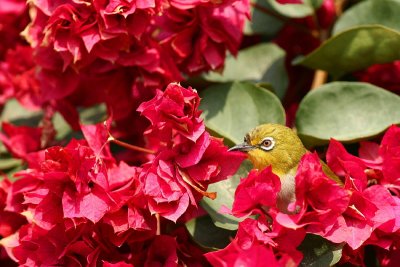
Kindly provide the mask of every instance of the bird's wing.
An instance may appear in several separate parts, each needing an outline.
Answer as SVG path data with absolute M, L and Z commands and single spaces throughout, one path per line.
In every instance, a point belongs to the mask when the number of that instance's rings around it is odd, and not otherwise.
M 339 177 L 333 172 L 325 162 L 321 160 L 321 163 L 323 171 L 327 176 L 338 183 L 338 184 L 343 185 L 343 183 Z

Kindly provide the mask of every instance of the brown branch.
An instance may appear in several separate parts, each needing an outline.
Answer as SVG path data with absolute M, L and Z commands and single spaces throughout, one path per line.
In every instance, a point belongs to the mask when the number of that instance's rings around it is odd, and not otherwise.
M 336 0 L 335 2 L 335 6 L 336 14 L 338 17 L 342 15 L 343 12 L 345 7 L 348 3 L 348 0 Z
M 157 223 L 156 234 L 156 235 L 160 235 L 161 233 L 161 219 L 160 214 L 156 213 L 155 215 Z
M 112 142 L 122 147 L 124 147 L 131 150 L 142 152 L 150 154 L 155 154 L 156 152 L 152 150 L 137 146 L 126 143 L 122 141 L 116 139 L 112 136 L 109 136 L 108 141 Z
M 314 76 L 313 81 L 311 86 L 311 90 L 313 90 L 317 88 L 326 83 L 326 82 L 328 75 L 326 71 L 320 70 L 316 70 Z

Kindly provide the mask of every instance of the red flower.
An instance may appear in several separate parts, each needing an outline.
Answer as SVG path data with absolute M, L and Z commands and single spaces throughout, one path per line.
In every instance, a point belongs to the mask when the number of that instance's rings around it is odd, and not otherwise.
M 63 98 L 70 94 L 77 88 L 78 81 L 76 73 L 72 69 L 62 70 L 62 64 L 58 63 L 59 56 L 54 52 L 44 49 L 37 51 L 28 46 L 18 46 L 13 50 L 9 50 L 1 69 L 6 80 L 5 86 L 6 93 L 12 92 L 12 95 L 25 107 L 32 109 L 36 109 L 41 106 L 55 100 Z M 37 68 L 37 63 L 41 63 L 41 69 Z M 34 58 L 34 52 L 38 53 Z
M 343 214 L 339 216 L 337 221 L 333 227 L 325 234 L 323 236 L 329 240 L 336 243 L 346 242 L 352 249 L 358 249 L 365 241 L 369 239 L 373 231 L 384 223 L 395 220 L 395 213 L 391 201 L 391 196 L 385 188 L 380 186 L 373 186 L 362 192 L 357 191 L 353 191 L 351 195 L 349 206 Z
M 151 215 L 147 207 L 147 203 L 144 203 L 145 197 L 143 195 L 136 195 L 117 210 L 109 212 L 103 217 L 102 222 L 112 227 L 112 233 L 106 236 L 109 242 L 110 242 L 117 246 L 120 246 L 126 242 L 140 241 L 141 242 L 155 236 L 156 232 L 157 224 L 155 216 Z
M 8 64 L 4 65 L 4 81 L 0 81 L 0 103 L 14 95 L 25 105 L 36 107 L 49 104 L 62 114 L 74 129 L 78 129 L 78 114 L 74 109 L 78 106 L 87 106 L 106 102 L 109 113 L 113 115 L 123 136 L 143 135 L 139 130 L 120 126 L 127 121 L 136 119 L 134 114 L 138 104 L 152 97 L 156 88 L 162 87 L 169 82 L 182 80 L 181 71 L 177 66 L 177 58 L 170 54 L 168 46 L 160 42 L 155 24 L 159 17 L 165 17 L 169 10 L 179 9 L 170 5 L 169 1 L 94 1 L 87 3 L 68 1 L 60 3 L 37 0 L 31 6 L 32 22 L 24 32 L 26 38 L 30 45 L 30 56 L 24 57 L 26 68 L 16 71 Z M 198 52 L 199 57 L 207 56 L 208 64 L 221 65 L 227 49 L 233 52 L 238 49 L 244 19 L 244 15 L 249 9 L 248 2 L 243 0 L 227 5 L 233 1 L 224 1 L 223 6 L 219 3 L 191 3 L 199 8 L 212 11 L 212 20 L 205 21 L 201 26 L 204 30 L 204 41 L 201 46 L 203 51 Z M 204 15 L 209 17 L 211 13 L 203 11 Z M 17 75 L 21 75 L 23 79 L 16 79 Z M 186 55 L 187 60 L 192 56 Z
M 271 168 L 267 168 L 260 172 L 257 172 L 257 170 L 253 170 L 249 173 L 247 178 L 241 179 L 240 183 L 236 189 L 235 194 L 234 201 L 232 209 L 232 214 L 238 217 L 246 216 L 250 214 L 256 209 L 260 209 L 263 207 L 267 208 L 271 208 L 276 207 L 277 196 L 280 190 L 281 185 L 279 177 L 272 173 Z
M 341 176 L 345 176 L 345 174 L 351 172 L 356 166 L 358 169 L 358 177 L 367 174 L 368 181 L 372 183 L 384 185 L 388 189 L 394 194 L 398 196 L 400 195 L 400 180 L 399 178 L 400 172 L 398 155 L 400 155 L 400 145 L 399 141 L 400 135 L 400 128 L 396 126 L 393 126 L 388 129 L 383 138 L 380 146 L 373 143 L 362 143 L 360 149 L 360 155 L 362 159 L 348 153 L 340 143 L 334 140 L 331 140 L 327 155 L 328 164 L 334 172 Z
M 14 89 L 11 78 L 8 72 L 8 66 L 5 62 L 0 62 L 0 106 L 4 106 L 4 105 L 8 99 L 9 99 L 13 96 L 14 90 Z
M 392 137 L 396 136 L 396 128 L 392 127 L 385 135 L 378 153 L 383 157 L 377 157 L 377 147 L 370 144 L 365 144 L 360 151 L 368 159 L 361 159 L 348 153 L 341 143 L 331 139 L 327 154 L 328 165 L 338 174 L 346 177 L 346 182 L 345 187 L 350 193 L 350 201 L 349 206 L 345 212 L 340 216 L 332 229 L 326 233 L 325 237 L 334 242 L 341 242 L 345 241 L 353 250 L 358 248 L 365 243 L 381 245 L 379 241 L 374 241 L 376 235 L 382 235 L 382 232 L 387 233 L 391 233 L 396 232 L 399 228 L 399 218 L 398 198 L 391 195 L 389 191 L 382 185 L 373 185 L 368 187 L 367 174 L 371 172 L 367 167 L 377 168 L 378 173 L 386 160 L 386 156 L 392 155 L 393 150 L 387 154 L 385 152 L 391 151 L 389 147 L 396 147 L 397 139 Z M 382 180 L 377 182 L 384 184 L 386 178 L 382 178 Z M 380 229 L 375 233 L 373 232 L 377 229 Z
M 285 266 L 284 263 L 291 262 L 296 265 L 300 264 L 303 257 L 302 253 L 297 250 L 297 248 L 303 240 L 306 234 L 305 229 L 299 229 L 295 230 L 283 227 L 277 221 L 273 219 L 275 213 L 271 212 L 272 217 L 265 216 L 264 214 L 260 214 L 257 220 L 249 218 L 240 223 L 235 239 L 238 245 L 243 249 L 247 249 L 255 244 L 263 244 L 272 248 L 276 257 L 278 258 L 281 265 L 279 266 Z
M 137 110 L 144 116 L 149 119 L 152 125 L 151 131 L 159 131 L 163 134 L 158 134 L 162 140 L 159 141 L 167 140 L 171 140 L 172 130 L 194 142 L 204 133 L 205 127 L 201 118 L 199 117 L 201 112 L 198 109 L 200 99 L 196 91 L 191 88 L 186 89 L 177 84 L 170 84 L 165 90 L 164 92 L 158 91 L 156 95 L 152 100 L 142 103 Z
M 100 255 L 103 249 L 108 251 L 110 257 L 118 258 L 118 254 L 110 250 L 113 248 L 108 246 L 105 242 L 101 243 L 98 237 L 94 230 L 93 225 L 77 220 L 71 220 L 67 219 L 62 223 L 57 225 L 53 228 L 49 230 L 45 230 L 34 224 L 24 225 L 18 233 L 7 240 L 6 246 L 8 252 L 13 259 L 21 265 L 36 266 L 48 265 L 81 266 L 86 266 L 91 264 L 95 265 L 101 262 Z
M 226 51 L 227 50 L 236 56 L 242 37 L 242 30 L 246 18 L 249 14 L 249 5 L 247 0 L 235 1 L 232 5 L 219 6 L 215 5 L 199 5 L 189 9 L 186 5 L 193 6 L 193 2 L 185 3 L 185 9 L 181 9 L 182 5 L 176 1 L 171 2 L 180 8 L 172 7 L 166 10 L 164 16 L 157 18 L 154 28 L 154 33 L 160 42 L 173 56 L 181 70 L 189 74 L 218 69 L 223 67 Z
M 382 184 L 399 197 L 400 197 L 400 134 L 400 128 L 396 126 L 391 126 L 387 131 L 384 136 L 382 140 L 381 145 L 379 152 L 382 158 L 382 171 L 383 179 L 377 182 Z
M 354 75 L 358 80 L 376 85 L 380 87 L 384 88 L 397 93 L 400 93 L 400 61 L 394 61 L 394 62 L 382 64 L 376 64 L 371 66 L 365 70 L 354 73 Z
M 336 18 L 336 12 L 335 1 L 333 0 L 324 0 L 319 8 L 316 13 L 318 21 L 318 26 L 322 28 L 323 29 L 329 29 L 334 22 Z
M 143 192 L 147 196 L 149 203 L 149 208 L 152 213 L 157 213 L 166 218 L 176 222 L 188 209 L 192 210 L 197 208 L 197 202 L 204 196 L 215 198 L 215 194 L 206 192 L 208 185 L 222 180 L 235 173 L 245 156 L 240 153 L 228 153 L 226 147 L 222 145 L 221 141 L 213 140 L 209 140 L 208 134 L 203 134 L 206 138 L 207 144 L 205 151 L 194 153 L 187 153 L 195 159 L 183 161 L 182 156 L 171 151 L 166 150 L 158 154 L 154 160 L 144 165 L 140 177 L 143 187 Z M 183 162 L 187 163 L 184 165 L 179 164 Z M 197 141 L 200 142 L 202 138 Z
M 143 187 L 144 194 L 149 197 L 149 208 L 152 213 L 157 213 L 166 218 L 175 222 L 189 207 L 190 199 L 194 200 L 194 197 L 190 190 L 187 189 L 188 186 L 183 179 L 182 175 L 177 167 L 173 164 L 173 154 L 166 151 L 159 154 L 156 159 L 152 162 L 144 165 L 140 176 Z M 194 201 L 193 205 L 197 205 Z
M 0 133 L 0 139 L 13 156 L 18 158 L 25 159 L 28 153 L 37 151 L 41 148 L 42 130 L 41 128 L 30 127 L 26 126 L 15 126 L 9 123 L 3 122 L 2 125 L 2 129 L 6 135 Z
M 232 4 L 238 2 L 238 0 L 169 0 L 169 3 L 173 6 L 179 9 L 183 9 L 181 10 L 193 8 L 200 5 L 211 5 L 209 4 L 216 5 L 225 5 Z
M 172 267 L 178 266 L 177 245 L 175 238 L 168 236 L 164 235 L 160 235 L 155 238 L 152 243 L 148 250 L 146 260 L 144 264 L 145 267 L 159 266 Z
M 110 127 L 111 122 L 113 118 L 109 118 L 108 120 L 103 123 L 101 123 L 94 125 L 81 125 L 81 129 L 86 141 L 87 141 L 88 145 L 93 151 L 97 157 L 100 157 L 104 159 L 109 159 L 112 164 L 114 160 L 109 147 L 108 142 Z
M 221 140 L 213 138 L 206 132 L 203 120 L 199 117 L 200 113 L 198 107 L 200 99 L 196 91 L 190 88 L 186 89 L 177 84 L 170 84 L 163 93 L 159 90 L 156 96 L 151 100 L 142 104 L 138 110 L 151 121 L 151 125 L 147 132 L 150 138 L 156 139 L 162 146 L 159 152 L 154 160 L 143 165 L 143 170 L 140 175 L 140 179 L 143 185 L 143 192 L 148 198 L 150 211 L 175 222 L 189 209 L 197 208 L 197 202 L 204 196 L 215 198 L 215 194 L 206 192 L 208 185 L 222 180 L 235 173 L 245 157 L 242 153 L 228 153 Z
M 296 181 L 296 201 L 288 206 L 289 211 L 295 212 L 295 214 L 291 214 L 277 213 L 276 220 L 282 225 L 292 229 L 296 229 L 301 227 L 305 227 L 306 231 L 312 233 L 323 233 L 329 230 L 336 221 L 337 217 L 345 211 L 348 206 L 349 200 L 349 194 L 340 185 L 326 176 L 322 170 L 320 160 L 317 155 L 308 153 L 302 159 L 299 165 L 295 179 Z
M 400 249 L 398 245 L 393 247 L 392 247 L 389 252 L 383 249 L 379 249 L 377 252 L 377 257 L 379 261 L 380 266 L 385 267 L 395 267 L 398 263 L 400 260 Z
M 101 38 L 105 40 L 120 36 L 123 34 L 129 34 L 139 39 L 145 31 L 147 26 L 150 22 L 150 14 L 154 14 L 160 7 L 157 1 L 152 0 L 140 1 L 137 0 L 133 1 L 111 0 L 109 1 L 94 1 L 94 6 L 101 19 L 99 22 L 101 31 Z
M 16 44 L 21 43 L 24 41 L 20 37 L 20 33 L 25 27 L 29 22 L 29 18 L 27 5 L 25 0 L 3 0 L 0 9 L 0 26 L 1 24 L 0 33 L 0 40 L 2 40 L 0 44 L 0 60 L 3 60 L 4 56 L 8 49 L 14 48 Z
M 274 255 L 272 249 L 263 245 L 258 244 L 254 244 L 248 248 L 245 249 L 239 246 L 236 241 L 233 241 L 225 248 L 219 251 L 206 253 L 205 256 L 212 266 L 219 267 L 225 267 L 232 266 L 237 267 L 242 266 L 255 267 L 260 266 L 260 263 L 268 263 L 268 266 L 275 267 L 282 266 L 286 265 L 280 265 Z
M 102 263 L 103 265 L 101 266 L 108 267 L 131 267 L 134 265 L 126 263 L 125 261 L 121 261 L 113 263 L 111 263 L 107 261 L 103 261 Z
M 304 2 L 301 0 L 276 0 L 278 3 L 283 4 L 301 4 Z
M 14 262 L 7 253 L 8 249 L 8 244 L 12 243 L 13 236 L 22 226 L 28 223 L 24 215 L 11 211 L 5 210 L 6 204 L 7 194 L 11 186 L 11 182 L 6 177 L 2 177 L 0 183 L 0 264 L 7 266 L 14 266 Z
M 27 223 L 26 218 L 21 214 L 6 210 L 6 204 L 7 194 L 11 186 L 11 182 L 4 176 L 0 182 L 0 239 L 7 237 L 13 234 L 23 225 Z
M 193 240 L 193 237 L 189 233 L 185 227 L 180 227 L 174 231 L 172 235 L 175 237 L 178 247 L 177 251 L 178 253 L 179 261 L 183 263 L 183 265 L 197 267 L 208 266 L 208 262 L 204 256 L 204 250 L 197 245 Z
M 149 16 L 141 10 L 153 9 L 155 6 L 154 2 L 148 1 L 144 1 L 128 3 L 121 1 L 95 1 L 89 4 L 84 4 L 71 1 L 66 3 L 50 5 L 43 1 L 37 1 L 35 6 L 37 9 L 37 14 L 27 32 L 29 38 L 32 42 L 33 47 L 43 46 L 52 48 L 60 54 L 63 59 L 64 70 L 68 65 L 79 63 L 80 66 L 88 65 L 98 57 L 114 63 L 119 58 L 119 52 L 128 50 L 132 44 L 128 37 L 130 34 L 139 38 L 146 28 L 145 26 L 149 23 Z
M 343 177 L 348 173 L 349 169 L 345 166 L 352 168 L 356 173 L 358 169 L 353 169 L 357 167 L 362 169 L 366 168 L 365 162 L 361 159 L 353 155 L 349 154 L 341 143 L 331 138 L 328 150 L 326 156 L 327 162 L 331 170 L 336 174 Z
M 36 165 L 36 169 L 28 169 L 17 174 L 20 178 L 13 184 L 11 189 L 10 208 L 17 211 L 28 210 L 33 213 L 33 219 L 35 223 L 46 229 L 50 229 L 64 218 L 86 218 L 94 222 L 99 221 L 110 208 L 112 201 L 109 194 L 110 188 L 110 184 L 106 166 L 102 161 L 100 157 L 96 156 L 90 148 L 86 146 L 84 142 L 73 141 L 66 147 L 52 147 L 44 151 L 44 159 Z M 23 205 L 19 204 L 22 197 Z
M 114 234 L 108 237 L 116 246 L 120 246 L 128 239 L 131 241 L 142 241 L 154 236 L 156 232 L 156 220 L 155 216 L 152 216 L 148 208 L 146 199 L 142 191 L 142 187 L 138 178 L 139 173 L 141 169 L 129 166 L 123 162 L 120 162 L 119 166 L 115 166 L 109 169 L 108 168 L 109 186 L 109 193 L 113 201 L 112 205 L 110 205 L 110 211 L 106 213 L 102 220 L 102 222 L 111 226 Z
M 199 139 L 192 149 L 190 149 L 188 153 L 184 153 L 182 148 L 186 148 L 186 144 L 182 144 L 177 147 L 175 151 L 177 151 L 176 163 L 194 180 L 206 188 L 209 184 L 219 182 L 236 173 L 236 171 L 246 156 L 239 152 L 228 152 L 226 147 L 223 143 L 221 139 L 214 138 L 206 132 Z M 195 149 L 199 146 L 203 148 L 200 150 Z
M 381 155 L 379 154 L 380 146 L 379 144 L 372 142 L 366 141 L 362 141 L 361 143 L 360 141 L 359 155 L 360 157 L 367 166 L 371 168 L 381 169 L 382 161 L 383 161 Z
M 92 43 L 86 43 L 86 48 L 85 47 L 84 39 L 88 39 L 92 42 L 100 37 L 95 24 L 94 14 L 89 5 L 81 4 L 66 3 L 57 6 L 52 10 L 43 31 L 44 35 L 40 43 L 53 46 L 54 50 L 59 52 L 62 56 L 64 61 L 64 68 L 70 64 L 75 63 L 83 58 L 86 53 L 86 49 L 89 51 L 94 44 Z M 85 37 L 87 36 L 91 39 Z
M 35 74 L 35 63 L 33 59 L 32 50 L 30 46 L 18 46 L 13 50 L 9 50 L 6 55 L 5 61 L 2 65 L 1 70 L 4 76 L 4 90 L 20 101 L 25 107 L 32 108 L 37 108 L 39 104 L 40 93 L 40 86 Z

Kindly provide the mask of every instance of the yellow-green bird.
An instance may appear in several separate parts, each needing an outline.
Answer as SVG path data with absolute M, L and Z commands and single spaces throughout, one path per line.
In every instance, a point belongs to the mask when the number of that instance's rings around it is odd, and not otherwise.
M 273 173 L 280 177 L 281 183 L 281 190 L 278 195 L 278 199 L 277 204 L 279 209 L 286 212 L 288 204 L 295 201 L 295 175 L 300 161 L 302 157 L 307 151 L 297 134 L 291 129 L 285 126 L 277 124 L 263 124 L 251 130 L 245 135 L 243 143 L 230 148 L 230 151 L 241 151 L 246 152 L 255 169 L 261 170 L 271 165 Z M 323 170 L 326 175 L 340 184 L 342 183 L 338 177 L 333 173 L 325 163 L 321 161 Z

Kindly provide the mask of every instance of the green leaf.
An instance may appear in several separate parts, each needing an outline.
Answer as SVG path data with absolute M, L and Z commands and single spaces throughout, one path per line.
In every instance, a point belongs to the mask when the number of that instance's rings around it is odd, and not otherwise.
M 367 0 L 360 3 L 349 8 L 337 21 L 334 26 L 333 34 L 336 34 L 340 32 L 356 26 L 371 24 L 379 24 L 395 30 L 400 31 L 400 0 Z
M 57 112 L 58 113 L 55 113 L 52 119 L 54 127 L 57 131 L 56 140 L 62 140 L 62 142 L 66 144 L 67 143 L 72 139 L 84 139 L 84 137 L 81 131 L 79 130 L 76 131 L 72 129 L 70 125 L 65 121 L 61 114 Z
M 223 205 L 231 209 L 234 199 L 235 190 L 239 183 L 241 178 L 246 177 L 252 166 L 249 161 L 244 161 L 235 175 L 225 180 L 209 185 L 207 191 L 212 192 L 217 192 L 217 198 L 213 200 L 207 198 L 203 198 L 200 204 L 208 213 L 211 217 L 214 223 L 218 227 L 223 228 L 229 230 L 236 230 L 241 219 L 235 217 L 231 215 L 218 213 Z
M 52 119 L 53 125 L 57 132 L 56 139 L 59 140 L 68 140 L 71 138 L 68 138 L 73 132 L 72 128 L 70 126 L 65 120 L 59 112 L 56 112 L 53 117 Z
M 97 105 L 82 109 L 79 110 L 79 115 L 80 119 L 83 124 L 96 124 L 106 120 L 107 118 L 107 109 L 105 104 L 103 103 L 102 103 Z
M 266 0 L 268 4 L 270 4 L 273 9 L 273 10 L 282 15 L 289 18 L 301 18 L 309 16 L 313 14 L 314 14 L 315 10 L 319 8 L 323 2 L 323 0 L 303 0 L 303 4 L 281 4 L 279 3 L 275 0 Z
M 217 249 L 221 249 L 227 246 L 231 242 L 229 241 L 235 237 L 236 231 L 233 231 L 219 228 L 214 225 L 212 220 L 209 215 L 204 216 L 193 219 L 186 223 L 186 227 L 191 235 L 194 241 L 201 246 L 212 250 Z
M 325 0 L 303 0 L 303 2 L 311 6 L 311 8 L 312 6 L 314 10 L 316 10 L 320 8 L 324 1 Z
M 57 133 L 56 139 L 59 140 L 69 141 L 73 138 L 76 139 L 80 139 L 84 138 L 81 131 L 74 131 L 70 126 L 65 120 L 60 113 L 56 112 L 52 120 Z M 107 119 L 107 110 L 105 104 L 100 104 L 91 107 L 79 109 L 79 117 L 82 124 L 94 124 L 99 123 Z
M 219 84 L 212 86 L 201 92 L 202 101 L 199 108 L 204 111 L 202 115 L 205 120 L 206 126 L 214 133 L 227 139 L 232 143 L 236 144 L 242 142 L 243 138 L 248 131 L 258 125 L 265 123 L 276 123 L 285 124 L 285 115 L 284 110 L 278 98 L 272 93 L 265 89 L 249 83 L 233 82 L 234 83 Z
M 299 266 L 315 267 L 324 266 L 332 266 L 336 264 L 340 259 L 342 255 L 342 246 L 333 243 L 325 239 L 320 236 L 311 234 L 307 234 L 301 245 L 297 248 L 303 253 L 303 259 Z
M 16 167 L 22 164 L 22 160 L 20 159 L 13 158 L 9 157 L 3 157 L 3 155 L 0 155 L 0 170 L 3 171 L 11 169 Z
M 25 108 L 15 99 L 11 99 L 6 102 L 3 110 L 0 115 L 0 131 L 1 129 L 1 122 L 9 122 L 15 125 L 22 126 L 22 125 L 36 127 L 39 123 L 43 116 L 43 113 L 40 111 L 32 111 Z M 6 153 L 7 151 L 4 145 L 0 141 L 0 153 Z
M 16 125 L 20 125 L 36 127 L 38 126 L 43 116 L 43 111 L 32 111 L 25 108 L 15 99 L 10 99 L 12 100 L 7 101 L 3 111 L 0 117 L 0 121 L 7 121 L 11 123 Z M 83 124 L 95 124 L 104 121 L 107 117 L 107 112 L 106 105 L 104 103 L 85 108 L 81 108 L 79 111 L 79 115 L 80 119 Z M 58 112 L 54 115 L 52 120 L 57 133 L 56 139 L 59 140 L 65 139 L 69 140 L 72 136 L 79 139 L 83 136 L 78 132 L 74 132 L 69 125 Z M 0 152 L 5 150 L 0 142 Z M 1 130 L 1 123 L 0 128 Z
M 251 0 L 250 12 L 251 12 L 251 20 L 246 20 L 245 25 L 243 30 L 245 35 L 256 35 L 260 34 L 271 38 L 275 36 L 283 26 L 284 24 L 283 20 L 279 19 L 272 15 L 269 15 L 269 12 L 271 12 L 271 6 L 264 0 Z
M 6 171 L 5 173 L 10 181 L 13 182 L 19 178 L 19 177 L 14 176 L 14 174 L 22 170 L 25 170 L 27 167 L 27 165 L 22 163 L 22 161 L 21 160 L 21 164 L 13 168 Z
M 219 82 L 246 81 L 268 83 L 272 85 L 278 97 L 282 98 L 285 94 L 288 84 L 288 78 L 285 66 L 285 52 L 275 44 L 269 43 L 263 43 L 242 50 L 238 53 L 237 58 L 230 56 L 227 57 L 223 73 L 219 74 L 215 72 L 211 72 L 203 77 L 208 81 Z
M 26 166 L 22 160 L 20 159 L 12 158 L 10 154 L 0 153 L 0 172 L 1 174 L 5 174 L 10 181 L 14 181 L 17 178 L 13 176 L 14 174 L 15 173 L 26 168 Z M 0 182 L 4 177 L 4 175 L 0 175 Z
M 294 64 L 300 64 L 315 69 L 320 69 L 325 70 L 334 76 L 339 77 L 343 74 L 360 70 L 375 64 L 385 63 L 400 59 L 400 32 L 381 26 L 374 25 L 368 26 L 361 26 L 347 30 L 333 37 L 324 43 L 317 49 L 308 55 L 295 61 Z
M 25 108 L 15 99 L 9 99 L 6 103 L 0 117 L 0 121 L 6 121 L 16 125 L 22 126 L 20 125 L 36 127 L 39 123 L 42 118 L 43 114 L 41 111 L 32 111 Z
M 322 86 L 310 92 L 303 98 L 296 115 L 296 125 L 298 133 L 307 146 L 312 145 L 319 145 L 328 143 L 331 137 L 343 142 L 349 143 L 371 138 L 380 134 L 392 124 L 400 124 L 400 97 L 390 92 L 383 89 L 366 83 L 350 82 L 334 82 Z

